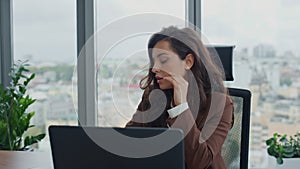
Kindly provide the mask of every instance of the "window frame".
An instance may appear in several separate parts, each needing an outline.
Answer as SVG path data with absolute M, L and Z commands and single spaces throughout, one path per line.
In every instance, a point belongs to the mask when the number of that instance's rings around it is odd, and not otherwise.
M 12 38 L 13 40 L 12 31 L 12 2 L 9 0 L 1 0 L 0 3 L 0 66 L 1 64 L 0 71 L 0 83 L 3 84 L 3 88 L 10 85 L 10 79 L 9 75 L 13 61 L 13 51 Z
M 95 43 L 93 39 L 89 40 L 93 35 L 95 31 L 94 14 L 94 0 L 88 0 L 90 1 L 82 0 L 77 0 L 77 45 L 77 75 L 78 81 L 77 79 L 78 85 L 78 119 L 79 125 L 90 126 L 96 126 L 97 123 L 96 92 L 95 64 L 95 57 L 94 45 Z M 85 45 L 88 40 L 89 45 L 85 46 Z
M 192 29 L 196 30 L 200 35 L 202 33 L 197 31 L 199 31 L 201 30 L 201 0 L 187 0 L 187 6 L 188 8 L 186 14 L 187 14 L 187 18 L 190 24 L 191 23 L 193 26 L 194 24 L 194 28 Z

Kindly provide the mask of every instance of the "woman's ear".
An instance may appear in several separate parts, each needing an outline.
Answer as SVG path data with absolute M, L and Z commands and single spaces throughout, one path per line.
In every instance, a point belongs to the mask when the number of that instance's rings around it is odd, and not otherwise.
M 194 62 L 194 58 L 193 54 L 188 54 L 184 60 L 185 64 L 185 68 L 188 70 L 193 66 Z

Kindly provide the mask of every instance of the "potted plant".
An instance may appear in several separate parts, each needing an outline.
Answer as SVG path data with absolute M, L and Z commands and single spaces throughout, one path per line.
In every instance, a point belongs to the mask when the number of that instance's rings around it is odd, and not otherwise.
M 45 137 L 44 133 L 33 136 L 25 136 L 27 130 L 35 126 L 30 124 L 30 119 L 34 116 L 35 112 L 28 112 L 26 111 L 29 106 L 35 102 L 35 99 L 33 99 L 26 93 L 28 84 L 35 76 L 35 74 L 30 74 L 29 70 L 26 67 L 29 65 L 24 62 L 19 61 L 19 64 L 14 64 L 12 68 L 10 73 L 11 81 L 10 86 L 5 88 L 0 83 L 0 150 L 26 150 L 30 149 L 30 145 L 34 144 L 41 140 Z M 26 76 L 27 73 L 30 76 Z
M 267 149 L 268 154 L 276 158 L 277 165 L 285 165 L 284 168 L 292 168 L 286 166 L 289 165 L 295 167 L 299 167 L 300 165 L 300 134 L 299 132 L 293 136 L 291 136 L 288 138 L 286 134 L 282 135 L 275 133 L 274 132 L 273 137 L 269 138 L 266 142 L 268 148 Z M 283 164 L 288 162 L 285 162 L 287 161 L 291 161 L 287 159 L 295 159 L 298 158 L 297 160 L 292 160 L 296 162 L 292 162 L 298 164 Z M 286 159 L 284 163 L 283 159 Z

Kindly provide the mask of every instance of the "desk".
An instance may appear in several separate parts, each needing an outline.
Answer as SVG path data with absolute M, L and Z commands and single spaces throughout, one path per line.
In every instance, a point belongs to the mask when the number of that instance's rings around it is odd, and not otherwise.
M 0 169 L 53 169 L 52 158 L 50 153 L 48 152 L 34 152 L 14 151 L 0 151 Z

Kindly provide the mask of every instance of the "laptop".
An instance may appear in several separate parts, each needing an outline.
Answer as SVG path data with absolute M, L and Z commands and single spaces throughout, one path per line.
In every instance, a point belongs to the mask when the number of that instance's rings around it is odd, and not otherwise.
M 184 169 L 185 167 L 184 156 L 183 133 L 180 129 L 160 128 L 152 128 L 130 127 L 125 128 L 101 127 L 64 126 L 49 126 L 49 133 L 54 169 L 165 169 L 169 168 L 176 169 Z

